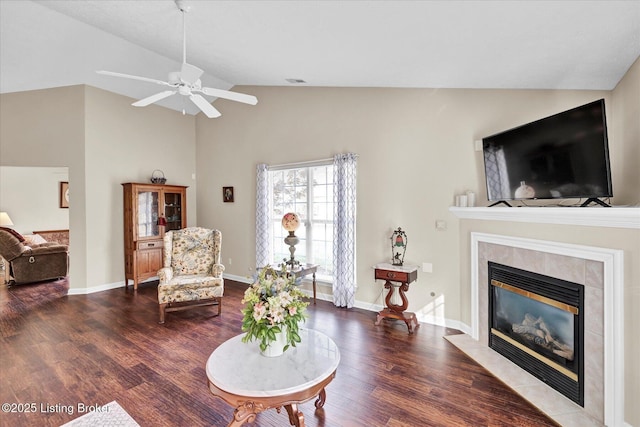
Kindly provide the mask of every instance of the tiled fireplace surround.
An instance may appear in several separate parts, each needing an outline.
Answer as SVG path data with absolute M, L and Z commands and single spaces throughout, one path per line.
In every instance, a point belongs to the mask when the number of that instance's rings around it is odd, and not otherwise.
M 621 367 L 624 362 L 622 347 L 623 338 L 622 299 L 622 251 L 490 234 L 472 233 L 471 239 L 472 289 L 471 335 L 450 336 L 450 340 L 495 375 L 564 426 L 618 426 L 623 418 L 623 381 Z M 494 262 L 574 282 L 585 286 L 585 404 L 583 408 L 549 387 L 488 347 L 488 260 Z

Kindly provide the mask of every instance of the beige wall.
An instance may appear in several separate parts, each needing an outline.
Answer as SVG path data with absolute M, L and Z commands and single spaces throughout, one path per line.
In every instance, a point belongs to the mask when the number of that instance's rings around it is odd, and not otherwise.
M 103 261 L 91 265 L 87 275 L 87 287 L 124 281 L 123 222 L 122 182 L 148 182 L 155 169 L 163 170 L 169 184 L 190 186 L 187 192 L 187 225 L 196 225 L 196 184 L 192 177 L 195 172 L 195 117 L 157 106 L 138 108 L 130 106 L 132 99 L 88 86 L 86 90 L 86 151 L 87 221 L 91 222 L 87 232 L 87 259 Z
M 30 167 L 0 166 L 0 211 L 7 211 L 13 221 L 15 230 L 23 234 L 29 234 L 36 230 L 56 230 L 69 228 L 69 209 L 60 207 L 60 182 L 68 182 L 68 167 Z
M 0 95 L 0 166 L 65 166 L 69 168 L 69 181 L 73 191 L 69 212 L 70 250 L 72 257 L 70 268 L 70 287 L 84 287 L 87 268 L 86 247 L 86 233 L 87 229 L 84 190 L 85 186 L 84 115 L 84 89 L 80 86 L 73 86 L 44 90 L 5 94 Z
M 0 95 L 0 166 L 69 166 L 69 186 L 73 189 L 69 212 L 70 246 L 71 259 L 70 278 L 71 292 L 83 292 L 124 283 L 122 182 L 147 182 L 155 168 L 163 170 L 170 184 L 188 185 L 188 225 L 196 225 L 195 181 L 191 178 L 195 171 L 195 118 L 178 112 L 155 106 L 140 109 L 130 106 L 132 99 L 87 86 L 74 86 L 61 88 Z
M 218 101 L 223 116 L 218 120 L 197 119 L 198 181 L 200 185 L 198 217 L 202 225 L 219 227 L 225 237 L 223 256 L 229 274 L 245 276 L 255 264 L 255 166 L 259 163 L 278 164 L 328 158 L 337 153 L 351 151 L 358 154 L 358 186 L 357 261 L 358 291 L 356 297 L 364 306 L 383 303 L 381 283 L 374 283 L 371 265 L 390 259 L 389 237 L 394 228 L 401 227 L 408 233 L 409 241 L 405 262 L 421 265 L 425 262 L 433 263 L 433 274 L 421 273 L 409 293 L 410 309 L 427 315 L 434 300 L 444 301 L 444 318 L 461 320 L 458 227 L 458 220 L 449 213 L 454 194 L 469 189 L 478 193 L 479 202 L 486 204 L 482 155 L 474 150 L 474 140 L 511 127 L 603 97 L 610 103 L 610 92 L 570 91 L 451 90 L 408 89 L 244 87 L 235 89 L 258 96 L 259 104 L 254 107 Z M 236 203 L 222 203 L 220 194 L 222 185 L 233 185 L 236 191 Z M 436 231 L 436 219 L 446 220 L 448 227 L 446 231 Z M 614 189 L 622 186 L 614 164 Z M 616 162 L 625 162 L 624 157 L 618 155 Z M 612 150 L 617 153 L 615 141 L 611 141 Z
M 639 57 L 613 91 L 613 117 L 612 124 L 616 146 L 620 148 L 611 154 L 616 161 L 616 165 L 619 181 L 624 183 L 613 188 L 615 194 L 626 204 L 638 204 L 640 200 L 640 78 L 640 59 Z

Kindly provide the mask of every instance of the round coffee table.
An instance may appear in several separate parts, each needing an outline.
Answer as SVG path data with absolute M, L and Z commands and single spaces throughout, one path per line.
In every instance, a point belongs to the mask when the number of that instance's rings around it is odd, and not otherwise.
M 295 347 L 291 347 L 280 357 L 266 357 L 260 354 L 258 342 L 242 343 L 243 334 L 229 339 L 214 350 L 207 362 L 206 369 L 210 391 L 236 408 L 233 417 L 228 426 L 240 426 L 246 422 L 254 422 L 257 413 L 274 408 L 279 412 L 281 407 L 285 407 L 291 425 L 305 427 L 304 415 L 298 411 L 298 405 L 317 397 L 315 404 L 316 408 L 322 408 L 326 398 L 325 388 L 335 376 L 340 359 L 339 349 L 329 337 L 317 331 L 301 328 L 299 332 L 302 342 Z

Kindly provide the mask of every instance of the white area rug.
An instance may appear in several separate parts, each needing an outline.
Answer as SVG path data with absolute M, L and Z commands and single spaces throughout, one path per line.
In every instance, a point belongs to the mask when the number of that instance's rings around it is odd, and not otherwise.
M 141 427 L 115 400 L 95 410 L 84 415 L 63 425 L 62 427 Z

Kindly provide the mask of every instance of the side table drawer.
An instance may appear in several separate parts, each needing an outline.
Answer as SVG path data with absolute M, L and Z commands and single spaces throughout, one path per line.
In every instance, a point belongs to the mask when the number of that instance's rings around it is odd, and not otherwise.
M 393 271 L 387 270 L 375 269 L 375 279 L 387 280 L 392 281 L 403 282 L 405 283 L 410 282 L 409 274 L 405 272 Z
M 139 250 L 152 249 L 163 248 L 163 241 L 161 240 L 153 240 L 151 241 L 141 241 L 137 242 L 137 249 Z

